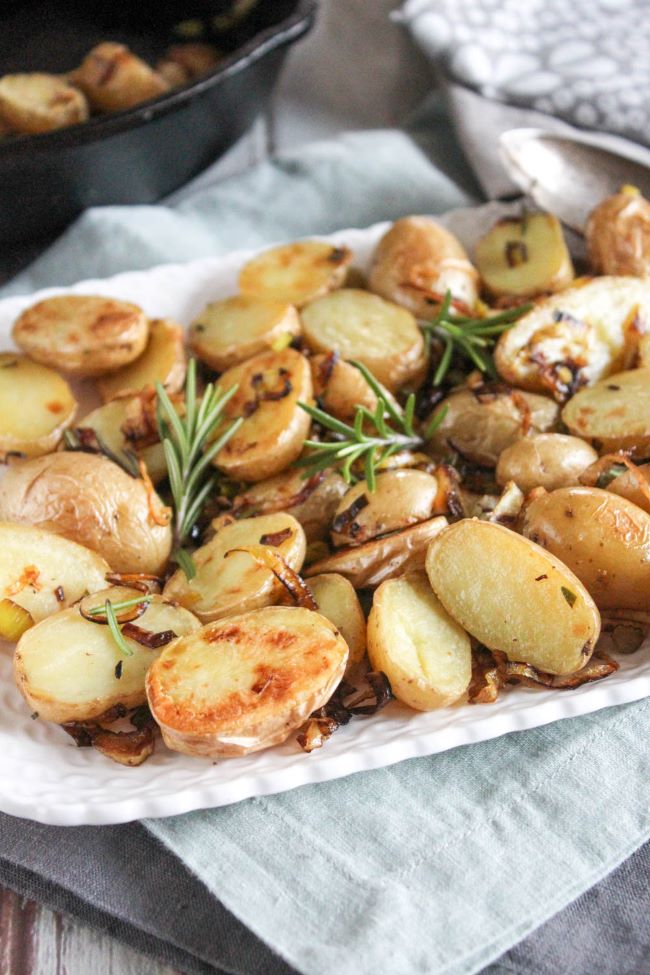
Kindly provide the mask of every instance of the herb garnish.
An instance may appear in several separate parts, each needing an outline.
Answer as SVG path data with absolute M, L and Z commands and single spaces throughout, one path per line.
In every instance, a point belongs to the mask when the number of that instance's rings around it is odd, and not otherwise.
M 141 605 L 147 606 L 151 600 L 151 594 L 139 596 L 135 598 L 112 603 L 108 598 L 103 604 L 83 611 L 82 615 L 93 617 L 104 615 L 115 644 L 125 656 L 133 656 L 133 651 L 124 638 L 115 612 Z M 115 676 L 119 679 L 121 675 L 121 660 L 116 667 Z
M 561 585 L 561 591 L 563 596 L 568 604 L 572 609 L 577 599 L 577 595 L 571 590 Z
M 363 462 L 366 481 L 370 492 L 375 491 L 377 470 L 384 461 L 399 451 L 421 447 L 443 420 L 446 413 L 446 407 L 434 414 L 422 436 L 414 427 L 415 395 L 410 393 L 403 411 L 395 405 L 385 389 L 362 363 L 352 360 L 351 364 L 359 370 L 375 395 L 377 403 L 374 413 L 364 406 L 357 405 L 353 425 L 342 422 L 321 409 L 301 402 L 299 406 L 324 428 L 333 434 L 333 439 L 324 441 L 306 440 L 304 445 L 311 452 L 296 462 L 296 466 L 307 468 L 306 477 L 328 467 L 340 467 L 342 475 L 348 484 L 357 480 L 352 469 L 355 462 Z M 364 433 L 364 426 L 368 422 L 374 427 L 375 433 Z
M 451 312 L 452 294 L 448 289 L 435 317 L 431 322 L 420 323 L 429 344 L 433 335 L 443 342 L 442 354 L 433 377 L 433 386 L 440 386 L 449 370 L 454 353 L 470 361 L 472 365 L 484 373 L 495 375 L 490 350 L 494 347 L 497 337 L 512 326 L 519 318 L 533 307 L 530 303 L 506 310 L 485 318 L 478 318 Z
M 197 572 L 190 554 L 184 547 L 208 497 L 216 483 L 217 475 L 208 473 L 211 462 L 242 423 L 244 418 L 234 419 L 215 441 L 206 445 L 224 419 L 223 410 L 236 391 L 236 385 L 224 393 L 212 383 L 208 384 L 201 398 L 197 397 L 196 378 L 196 360 L 190 359 L 187 369 L 184 416 L 179 416 L 162 385 L 157 383 L 157 424 L 165 455 L 174 509 L 174 547 L 171 558 L 181 567 L 189 581 Z

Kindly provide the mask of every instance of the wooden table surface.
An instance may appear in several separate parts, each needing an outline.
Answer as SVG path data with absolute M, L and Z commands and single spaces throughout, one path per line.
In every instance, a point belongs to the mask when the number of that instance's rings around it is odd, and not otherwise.
M 399 123 L 431 87 L 430 68 L 399 27 L 389 21 L 389 13 L 400 5 L 399 0 L 322 0 L 317 28 L 291 52 L 268 117 L 258 120 L 250 134 L 195 186 L 233 174 L 263 159 L 271 151 L 280 151 L 346 130 L 391 127 Z M 0 975 L 180 975 L 172 970 L 72 918 L 62 916 L 0 887 Z M 34 254 L 27 251 L 23 254 L 0 255 L 0 282 Z

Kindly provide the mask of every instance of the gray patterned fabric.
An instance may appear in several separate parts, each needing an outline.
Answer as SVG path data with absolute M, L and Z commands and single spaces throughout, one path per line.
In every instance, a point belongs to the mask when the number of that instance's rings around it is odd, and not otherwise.
M 407 0 L 398 18 L 408 26 L 418 44 L 452 79 L 490 98 L 553 115 L 579 127 L 607 131 L 650 145 L 650 11 L 648 0 L 464 0 Z

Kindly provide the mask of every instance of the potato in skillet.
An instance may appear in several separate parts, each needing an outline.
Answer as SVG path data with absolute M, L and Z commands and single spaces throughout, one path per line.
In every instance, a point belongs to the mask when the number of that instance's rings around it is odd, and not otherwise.
M 103 42 L 92 49 L 71 76 L 75 84 L 84 92 L 93 108 L 102 112 L 116 112 L 128 109 L 144 101 L 160 96 L 169 90 L 169 83 L 159 74 L 122 44 L 111 42 Z
M 82 92 L 68 83 L 66 79 L 52 74 L 34 72 L 34 73 L 6 75 L 0 79 L 0 119 L 12 130 L 19 133 L 36 134 L 51 131 L 85 121 L 88 117 L 88 105 Z

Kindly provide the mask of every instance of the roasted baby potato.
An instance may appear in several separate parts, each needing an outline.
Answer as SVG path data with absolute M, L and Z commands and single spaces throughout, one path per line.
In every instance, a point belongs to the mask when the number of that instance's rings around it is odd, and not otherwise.
M 250 486 L 233 500 L 233 511 L 237 517 L 285 511 L 291 514 L 303 526 L 307 542 L 328 538 L 330 525 L 341 499 L 349 488 L 343 477 L 334 470 L 321 471 L 306 479 L 300 470 L 288 470 L 276 476 Z
M 118 396 L 133 395 L 148 387 L 160 382 L 169 393 L 179 392 L 185 380 L 186 360 L 183 344 L 184 333 L 181 326 L 169 319 L 155 319 L 150 322 L 149 337 L 145 350 L 137 359 L 128 365 L 98 380 L 97 387 L 103 401 L 107 402 Z
M 504 652 L 509 660 L 526 663 L 547 673 L 564 674 L 576 672 L 589 660 L 600 634 L 600 616 L 593 600 L 580 580 L 554 555 L 505 527 L 484 521 L 466 519 L 450 526 L 430 543 L 426 559 L 426 570 L 433 589 L 449 614 L 474 637 L 490 649 Z
M 408 383 L 415 384 L 422 381 L 426 367 L 426 356 L 423 337 L 412 314 L 395 304 L 368 292 L 354 289 L 341 289 L 310 303 L 301 310 L 305 340 L 313 351 L 328 353 L 337 352 L 345 359 L 357 360 L 364 364 L 383 385 L 392 392 Z
M 139 307 L 127 302 L 96 296 L 68 294 L 45 299 L 26 309 L 15 322 L 12 333 L 15 343 L 32 359 L 76 377 L 95 376 L 118 369 L 136 359 L 144 351 L 149 333 L 149 321 Z
M 401 305 L 418 317 L 426 320 L 434 317 L 447 291 L 451 292 L 452 298 L 460 304 L 464 311 L 472 310 L 476 304 L 478 275 L 458 239 L 433 219 L 421 216 L 411 216 L 396 221 L 380 241 L 374 253 L 369 278 L 369 288 L 384 298 Z
M 156 71 L 161 76 L 173 87 L 182 86 L 209 73 L 219 64 L 221 58 L 216 48 L 210 44 L 198 42 L 189 42 L 172 45 L 167 49 L 164 56 L 156 65 Z
M 503 450 L 499 458 L 496 469 L 496 483 L 502 486 L 513 480 L 525 494 L 534 488 L 541 486 L 550 491 L 562 487 L 578 484 L 582 472 L 597 460 L 597 453 L 582 438 L 556 433 L 545 433 L 520 439 Z
M 281 743 L 306 720 L 313 711 L 326 703 L 342 678 L 348 658 L 348 646 L 333 624 L 317 613 L 297 607 L 272 607 L 212 623 L 164 650 L 147 674 L 147 695 L 151 711 L 169 748 L 188 754 L 215 757 L 237 756 Z
M 650 514 L 650 463 L 637 466 L 632 464 L 625 455 L 605 455 L 588 468 L 584 470 L 580 477 L 580 483 L 586 486 L 602 488 L 627 499 Z
M 650 202 L 633 186 L 624 186 L 620 192 L 604 200 L 590 214 L 585 229 L 585 235 L 589 262 L 595 274 L 610 275 L 632 275 L 641 277 L 650 274 Z
M 314 395 L 319 401 L 324 410 L 344 422 L 350 423 L 354 420 L 357 406 L 361 405 L 374 413 L 377 405 L 377 397 L 360 370 L 350 363 L 339 357 L 337 353 L 313 355 L 310 359 L 314 391 Z M 384 390 L 386 398 L 390 400 L 391 404 L 399 409 L 399 405 L 388 390 Z
M 65 79 L 52 74 L 40 73 L 6 75 L 0 79 L 0 117 L 13 131 L 21 133 L 36 134 L 51 131 L 85 121 L 88 117 L 88 106 L 83 93 L 68 83 Z
M 203 623 L 270 605 L 277 602 L 283 587 L 270 570 L 257 564 L 248 553 L 232 551 L 253 545 L 269 545 L 295 572 L 301 569 L 305 557 L 306 541 L 302 527 L 292 516 L 282 512 L 234 521 L 220 528 L 211 540 L 193 554 L 197 574 L 190 581 L 180 568 L 169 579 L 164 590 L 165 597 L 176 601 L 190 609 Z
M 350 674 L 363 660 L 366 649 L 366 620 L 355 589 L 348 580 L 341 575 L 332 572 L 309 578 L 308 586 L 317 602 L 319 613 L 331 622 L 341 634 L 350 650 L 345 674 Z
M 423 471 L 410 469 L 383 472 L 377 475 L 375 492 L 370 492 L 366 481 L 361 481 L 349 489 L 340 502 L 332 522 L 331 540 L 334 546 L 360 545 L 380 535 L 399 530 L 431 518 L 438 493 L 438 484 L 435 477 Z
M 189 345 L 196 356 L 216 371 L 221 372 L 254 356 L 269 350 L 282 351 L 301 331 L 300 319 L 296 307 L 285 302 L 251 295 L 241 295 L 208 304 L 189 327 Z
M 167 477 L 167 468 L 163 446 L 160 442 L 149 443 L 149 438 L 141 442 L 126 436 L 125 431 L 129 429 L 128 420 L 132 411 L 137 405 L 134 399 L 120 398 L 106 403 L 88 414 L 73 427 L 73 432 L 84 442 L 87 430 L 95 434 L 99 448 L 104 445 L 114 454 L 119 457 L 126 451 L 131 451 L 145 462 L 149 476 L 154 483 L 158 483 Z
M 64 431 L 73 421 L 78 405 L 67 382 L 54 371 L 30 360 L 22 355 L 7 352 L 0 354 L 0 463 L 10 455 L 39 456 L 55 449 Z
M 570 432 L 591 442 L 600 453 L 608 453 L 623 450 L 636 457 L 645 458 L 650 456 L 650 368 L 630 370 L 613 375 L 589 388 L 579 391 L 563 409 L 562 418 Z
M 351 252 L 346 248 L 315 240 L 304 240 L 276 247 L 263 252 L 244 265 L 239 275 L 239 288 L 243 295 L 250 295 L 294 305 L 299 307 L 341 286 L 352 258 Z
M 49 617 L 26 632 L 17 644 L 14 660 L 14 674 L 18 687 L 31 709 L 42 719 L 58 723 L 93 720 L 119 704 L 127 708 L 135 707 L 145 702 L 145 674 L 160 652 L 122 634 L 133 655 L 125 656 L 115 642 L 108 626 L 85 619 L 76 605 Z M 160 633 L 171 630 L 179 638 L 198 630 L 201 624 L 184 608 L 168 604 L 159 596 L 153 595 L 144 613 L 136 621 L 137 628 L 148 633 Z M 140 591 L 123 587 L 113 587 L 93 594 L 84 601 L 90 608 L 102 606 L 108 598 L 112 603 L 142 596 Z
M 452 393 L 436 407 L 434 413 L 446 408 L 446 415 L 430 439 L 428 448 L 435 457 L 444 458 L 455 452 L 472 463 L 488 467 L 495 467 L 503 450 L 527 435 L 548 431 L 555 426 L 559 418 L 559 407 L 549 398 L 497 385 L 486 384 L 475 388 L 464 388 Z
M 650 280 L 631 277 L 603 277 L 577 283 L 572 287 L 539 302 L 510 329 L 500 336 L 495 352 L 495 365 L 505 381 L 527 390 L 550 393 L 559 401 L 564 401 L 583 385 L 590 385 L 624 367 L 629 348 L 638 341 L 639 324 L 650 320 Z
M 224 412 L 228 420 L 244 416 L 243 423 L 216 456 L 214 463 L 221 471 L 234 479 L 257 482 L 281 472 L 300 456 L 312 422 L 307 413 L 299 406 L 300 402 L 310 403 L 312 395 L 311 372 L 306 358 L 290 347 L 282 351 L 262 353 L 227 371 L 220 377 L 218 386 L 224 392 L 237 385 L 237 391 L 228 402 Z
M 476 265 L 488 290 L 495 296 L 509 295 L 521 298 L 532 297 L 543 293 L 560 291 L 572 282 L 574 275 L 572 263 L 559 220 L 553 215 L 542 212 L 526 214 L 521 217 L 503 217 L 477 243 L 475 253 Z
M 340 549 L 332 554 L 311 563 L 305 570 L 304 575 L 310 577 L 324 573 L 338 573 L 348 579 L 355 589 L 374 588 L 387 579 L 423 568 L 428 543 L 447 526 L 447 518 L 439 516 L 357 546 Z
M 368 622 L 368 652 L 372 668 L 386 674 L 394 694 L 403 703 L 417 710 L 426 711 L 452 704 L 464 695 L 469 685 L 472 671 L 472 659 L 470 639 L 465 631 L 447 612 L 433 591 L 424 571 L 385 581 L 376 591 Z
M 103 42 L 95 47 L 88 53 L 79 67 L 72 73 L 72 81 L 84 92 L 93 108 L 101 112 L 116 112 L 128 109 L 142 102 L 158 97 L 169 90 L 169 83 L 159 74 L 122 44 L 110 42 Z
M 525 535 L 562 560 L 578 577 L 601 609 L 650 609 L 650 515 L 626 499 L 601 489 L 580 486 L 560 489 L 534 498 L 525 506 L 522 531 Z
M 116 572 L 138 572 L 162 574 L 170 554 L 172 537 L 168 513 L 157 495 L 150 493 L 143 480 L 132 477 L 110 460 L 95 454 L 60 452 L 12 464 L 0 484 L 0 519 L 39 527 L 70 539 L 100 554 Z
M 0 523 L 0 600 L 8 599 L 27 610 L 35 623 L 71 605 L 88 592 L 94 592 L 106 586 L 106 574 L 111 571 L 107 562 L 98 554 L 61 536 L 29 525 L 4 522 Z M 8 638 L 0 626 L 0 639 Z

